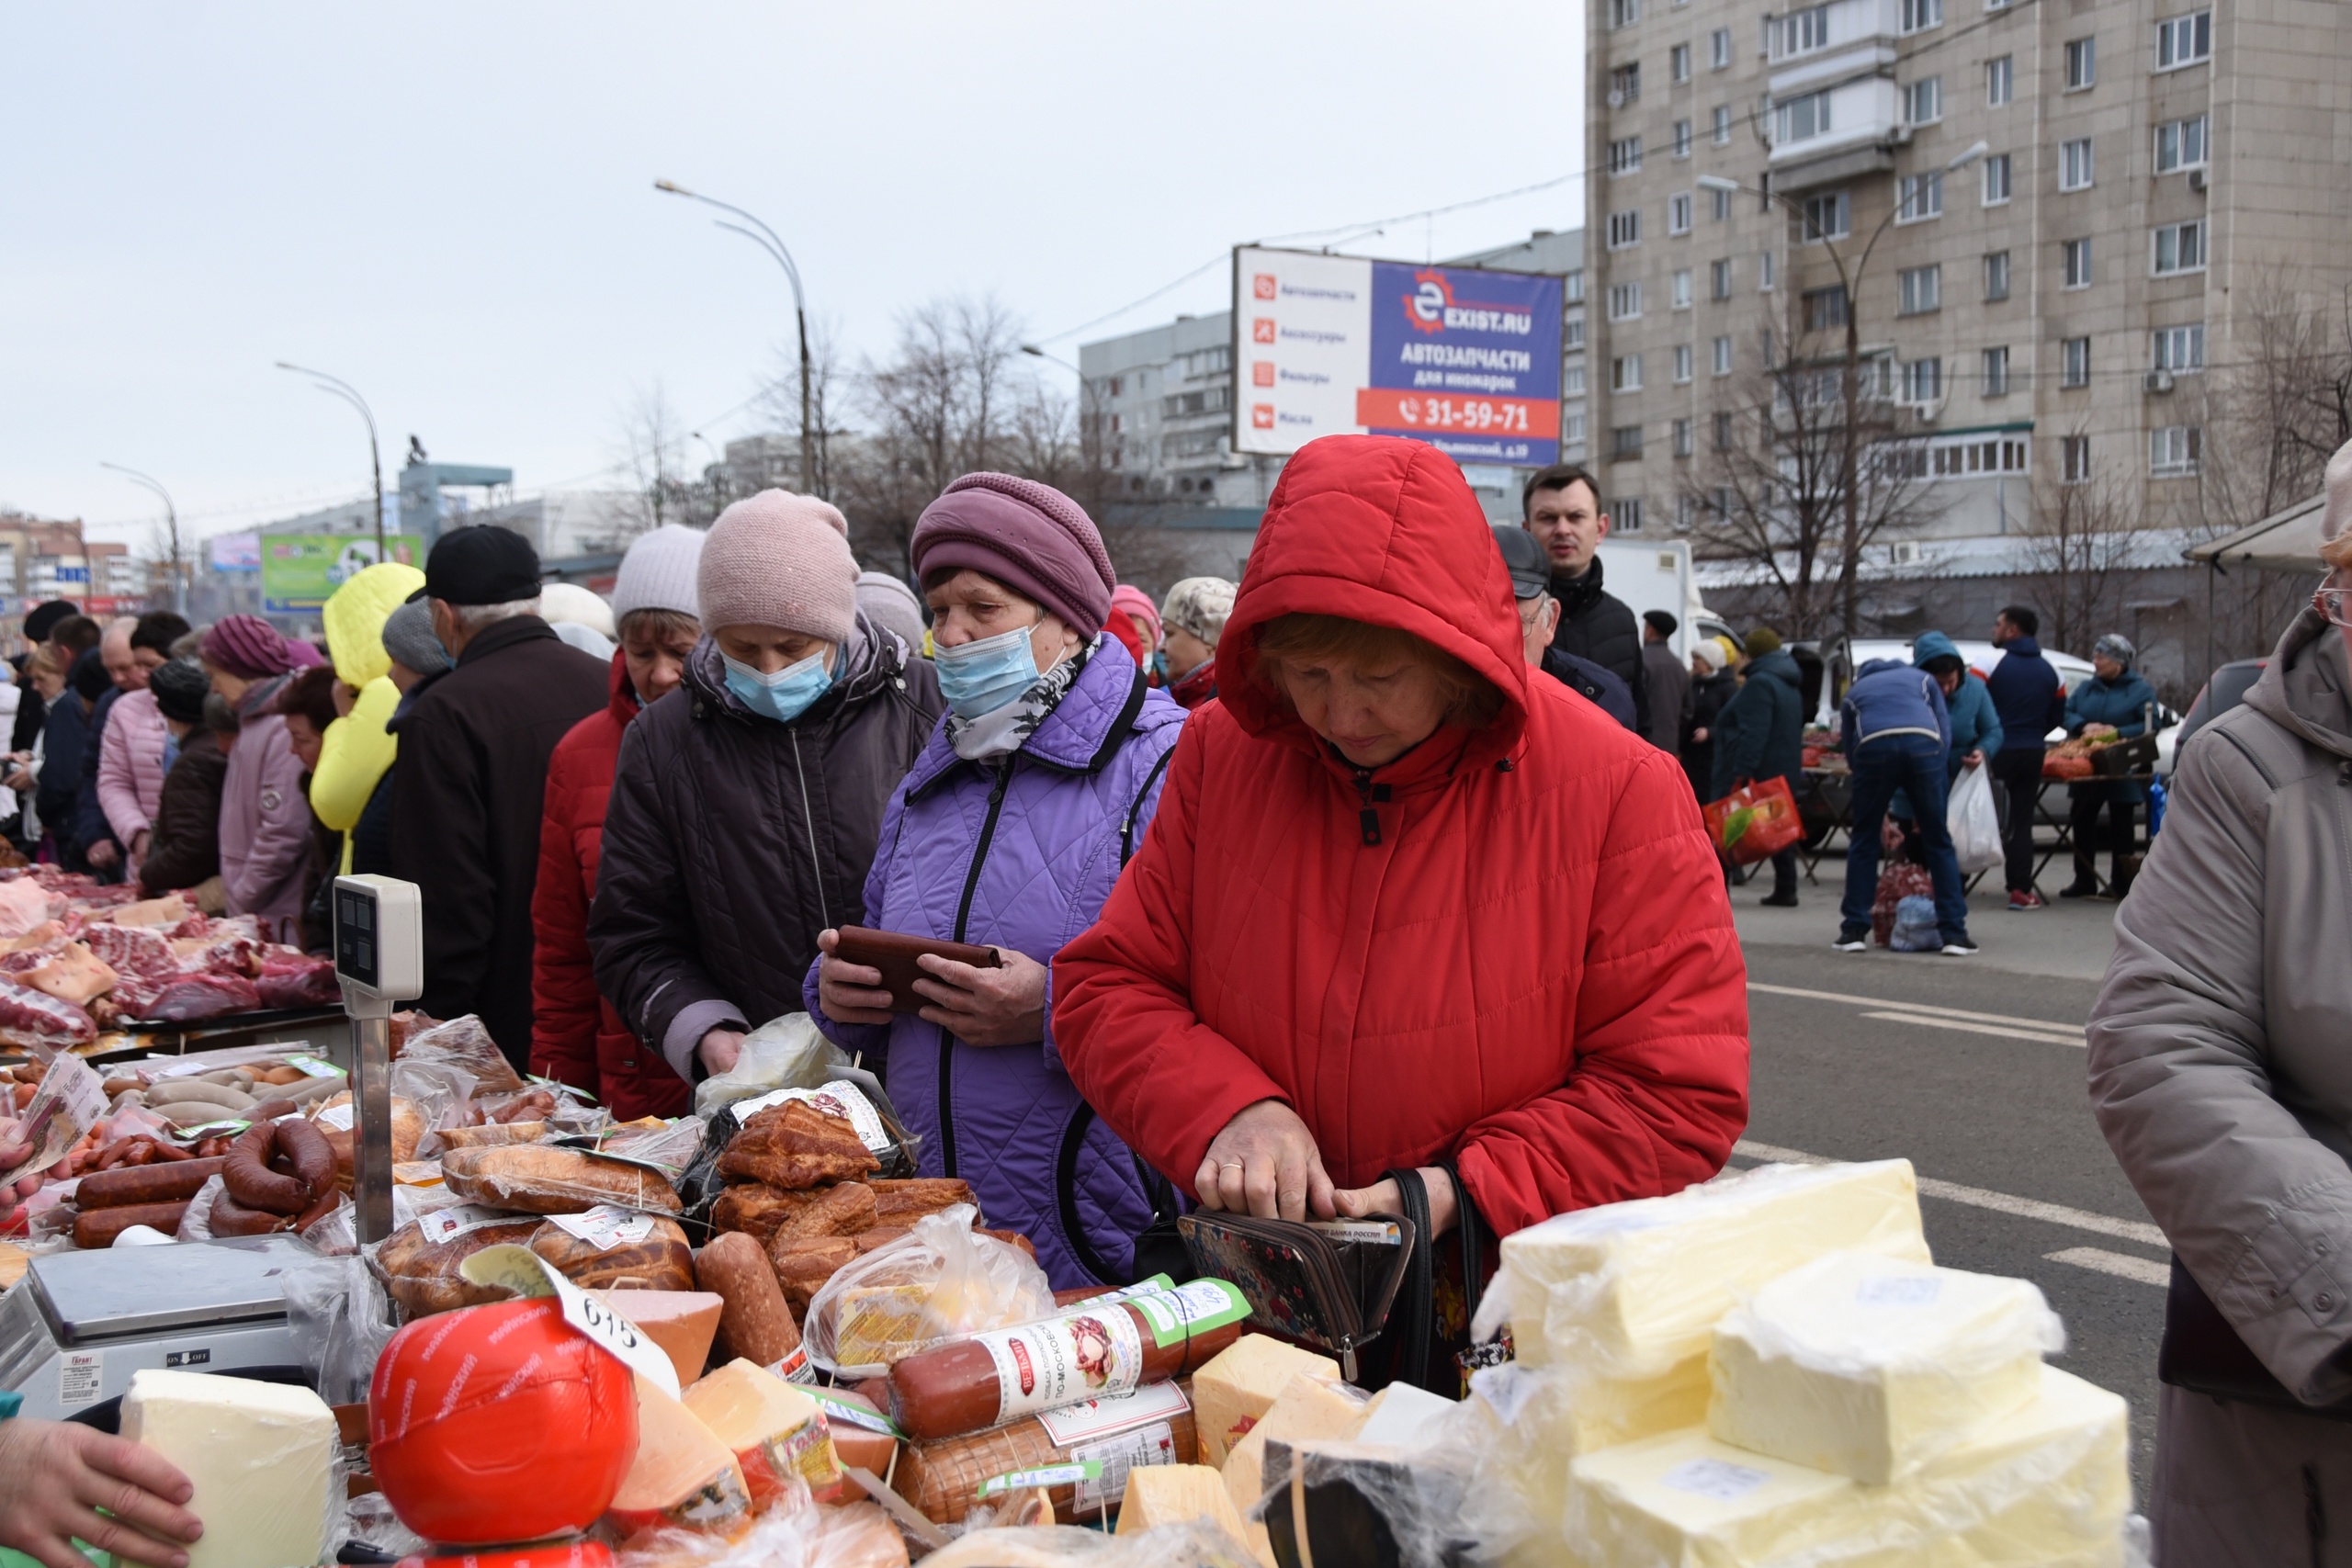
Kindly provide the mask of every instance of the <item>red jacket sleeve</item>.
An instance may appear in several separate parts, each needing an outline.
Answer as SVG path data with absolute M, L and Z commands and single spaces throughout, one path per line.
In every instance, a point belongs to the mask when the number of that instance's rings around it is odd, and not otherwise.
M 541 830 L 539 863 L 531 906 L 534 929 L 532 1071 L 596 1094 L 599 1087 L 596 1042 L 601 1011 L 584 933 L 591 890 L 576 848 L 571 814 L 579 800 L 575 761 L 560 744 L 550 759 Z
M 1559 1213 L 1631 1198 L 1671 1193 L 1720 1172 L 1747 1122 L 1748 1066 L 1745 968 L 1720 868 L 1674 758 L 1653 750 L 1636 766 L 1615 801 L 1597 872 L 1575 1024 L 1576 1062 L 1559 1089 L 1471 1126 L 1457 1151 L 1457 1165 L 1484 1218 L 1506 1235 Z
M 1061 951 L 1052 965 L 1053 1030 L 1064 1066 L 1082 1095 L 1125 1142 L 1183 1190 L 1190 1190 L 1210 1141 L 1242 1108 L 1266 1099 L 1288 1099 L 1250 1056 L 1199 1020 L 1189 1004 L 1194 848 L 1207 725 L 1196 718 L 1183 726 L 1156 812 L 1139 852 L 1122 874 L 1097 922 Z

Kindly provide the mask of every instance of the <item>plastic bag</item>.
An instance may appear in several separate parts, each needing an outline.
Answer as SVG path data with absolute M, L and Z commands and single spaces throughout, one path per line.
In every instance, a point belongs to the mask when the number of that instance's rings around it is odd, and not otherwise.
M 1794 845 L 1804 834 L 1797 805 L 1785 779 L 1775 777 L 1758 781 L 1702 807 L 1702 819 L 1720 853 L 1736 864 L 1756 863 Z
M 1058 1568 L 1067 1563 L 1091 1568 L 1254 1568 L 1258 1561 L 1248 1547 L 1204 1518 L 1163 1525 L 1136 1533 L 1112 1535 L 1073 1526 L 977 1529 L 922 1560 L 926 1568 Z
M 1962 873 L 1966 875 L 2002 865 L 2006 856 L 1986 767 L 1963 768 L 1947 797 L 1947 825 Z
M 1888 945 L 1896 916 L 1897 906 L 1904 897 L 1917 895 L 1932 896 L 1932 878 L 1925 867 L 1905 863 L 1892 863 L 1883 866 L 1873 898 L 1871 916 L 1873 938 L 1879 946 Z
M 177 1227 L 175 1239 L 185 1242 L 191 1241 L 208 1242 L 214 1239 L 209 1224 L 209 1215 L 215 1199 L 223 1189 L 223 1179 L 218 1173 L 208 1179 L 189 1202 Z
M 839 1269 L 812 1297 L 803 1323 L 804 1344 L 813 1362 L 840 1377 L 880 1376 L 896 1360 L 944 1339 L 1038 1319 L 1055 1312 L 1052 1286 L 1036 1261 L 1019 1248 L 971 1230 L 978 1213 L 970 1205 L 958 1204 L 916 1222 L 909 1235 Z
M 899 1528 L 872 1502 L 861 1502 L 843 1506 L 820 1506 L 804 1503 L 799 1507 L 783 1504 L 760 1516 L 748 1534 L 736 1539 L 696 1529 L 665 1529 L 637 1538 L 617 1555 L 617 1568 L 902 1568 L 908 1562 L 907 1547 Z
M 1888 947 L 1896 952 L 1918 952 L 1939 951 L 1942 942 L 1933 897 L 1914 894 L 1903 897 L 1896 904 L 1895 918 L 1889 933 Z
M 705 1080 L 696 1088 L 693 1108 L 697 1115 L 707 1119 L 727 1105 L 784 1088 L 816 1088 L 836 1076 L 851 1062 L 846 1054 L 821 1034 L 808 1014 L 796 1011 L 763 1023 L 744 1037 L 735 1067 Z
M 365 1402 L 376 1360 L 396 1329 L 390 1300 L 361 1258 L 347 1256 L 322 1258 L 289 1269 L 280 1276 L 279 1284 L 287 1301 L 289 1337 L 321 1396 L 334 1405 Z
M 487 1095 L 519 1091 L 526 1086 L 477 1015 L 468 1014 L 410 1036 L 397 1058 L 396 1063 L 445 1062 L 462 1067 L 474 1078 L 480 1092 Z

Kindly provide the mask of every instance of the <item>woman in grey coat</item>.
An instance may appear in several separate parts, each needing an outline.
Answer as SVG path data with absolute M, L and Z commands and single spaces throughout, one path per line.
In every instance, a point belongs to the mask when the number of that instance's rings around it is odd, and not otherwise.
M 2352 583 L 2352 455 L 2349 446 L 2330 464 L 2329 586 L 2290 628 L 2245 704 L 2203 728 L 2183 750 L 2162 833 L 2115 921 L 2118 946 L 2088 1030 L 2090 1097 L 2106 1138 L 2188 1275 L 2284 1393 L 2226 1400 L 2172 1385 L 2162 1389 L 2152 1517 L 2163 1568 L 2226 1564 L 2352 1564 L 2352 1422 L 2299 1409 L 2352 1397 L 2352 672 L 2340 584 Z M 2176 1278 L 2171 1328 L 2188 1321 Z M 2213 1384 L 2169 1367 L 2168 1379 Z

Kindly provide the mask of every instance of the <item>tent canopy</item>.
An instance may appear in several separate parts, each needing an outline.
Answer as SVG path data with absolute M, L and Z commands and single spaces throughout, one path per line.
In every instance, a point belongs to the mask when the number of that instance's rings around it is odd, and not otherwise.
M 2263 570 L 2309 573 L 2318 570 L 2325 499 L 2323 494 L 2297 502 L 2245 528 L 2191 547 L 2184 552 L 2188 559 L 2229 567 L 2245 565 Z

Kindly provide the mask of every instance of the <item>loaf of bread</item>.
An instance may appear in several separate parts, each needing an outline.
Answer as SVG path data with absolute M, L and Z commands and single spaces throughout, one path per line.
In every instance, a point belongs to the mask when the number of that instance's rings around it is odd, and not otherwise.
M 718 1164 L 719 1175 L 729 1180 L 753 1180 L 779 1189 L 804 1190 L 828 1182 L 853 1179 L 880 1169 L 880 1161 L 865 1146 L 850 1121 L 820 1112 L 805 1101 L 794 1100 L 755 1112 L 729 1143 Z
M 537 1213 L 578 1213 L 603 1202 L 673 1216 L 683 1207 L 675 1190 L 662 1176 L 644 1167 L 546 1144 L 447 1150 L 440 1160 L 446 1186 L 462 1199 L 496 1207 Z
M 480 1286 L 463 1279 L 458 1268 L 473 1253 L 494 1245 L 526 1243 L 543 1223 L 535 1216 L 519 1216 L 513 1221 L 474 1229 L 440 1243 L 427 1242 L 416 1221 L 402 1226 L 384 1242 L 376 1258 L 390 1294 L 409 1319 L 467 1306 L 508 1299 L 509 1293 L 502 1288 Z
M 551 1221 L 539 1224 L 527 1244 L 534 1252 L 582 1289 L 639 1289 L 688 1292 L 696 1289 L 693 1252 L 684 1230 L 673 1220 L 650 1216 L 653 1230 L 643 1241 L 623 1243 L 605 1250 L 574 1235 Z
M 727 1187 L 715 1201 L 710 1213 L 710 1224 L 716 1232 L 740 1232 L 752 1235 L 764 1250 L 779 1227 L 787 1218 L 816 1201 L 819 1195 L 815 1190 L 786 1190 L 753 1182 Z
M 534 1143 L 546 1136 L 549 1124 L 544 1121 L 504 1123 L 492 1122 L 477 1126 L 445 1128 L 439 1134 L 444 1149 L 504 1146 L 509 1145 Z

